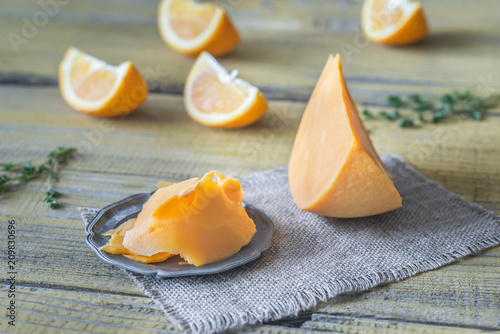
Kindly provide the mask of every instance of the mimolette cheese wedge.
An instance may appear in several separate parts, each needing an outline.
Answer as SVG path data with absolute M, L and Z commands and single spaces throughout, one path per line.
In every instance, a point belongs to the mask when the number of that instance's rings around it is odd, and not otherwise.
M 379 158 L 364 127 L 354 103 L 349 93 L 341 71 L 340 55 L 334 57 L 330 55 L 304 112 L 295 140 L 289 164 L 289 184 L 294 201 L 300 209 L 326 216 L 351 218 L 375 215 L 393 210 L 402 206 L 402 200 L 392 181 L 392 177 Z
M 192 179 L 157 190 L 144 206 L 135 223 L 133 228 L 126 232 L 123 242 L 124 247 L 137 254 L 145 256 L 151 256 L 155 254 L 165 252 L 179 255 L 190 264 L 200 266 L 220 261 L 238 253 L 242 247 L 248 244 L 256 231 L 255 224 L 249 217 L 242 205 L 243 193 L 241 186 L 238 180 L 227 178 L 215 171 L 211 171 L 200 179 Z

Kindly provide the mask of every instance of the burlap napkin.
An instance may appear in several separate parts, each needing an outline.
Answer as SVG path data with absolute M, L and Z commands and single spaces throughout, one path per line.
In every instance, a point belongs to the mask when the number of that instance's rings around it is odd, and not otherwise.
M 398 280 L 451 263 L 456 259 L 500 243 L 500 219 L 487 210 L 448 191 L 435 182 L 427 179 L 397 156 L 386 156 L 382 159 L 393 175 L 395 184 L 403 199 L 403 208 L 389 213 L 359 219 L 343 219 L 327 218 L 299 210 L 294 203 L 288 188 L 287 169 L 280 168 L 250 175 L 241 179 L 246 201 L 262 208 L 276 225 L 276 232 L 270 249 L 254 262 L 221 274 L 165 279 L 126 272 L 164 311 L 169 318 L 180 327 L 203 333 L 216 332 L 239 326 L 277 319 L 295 314 L 341 293 L 371 289 L 379 284 Z M 89 222 L 95 214 L 95 210 L 87 209 L 83 211 L 84 221 Z

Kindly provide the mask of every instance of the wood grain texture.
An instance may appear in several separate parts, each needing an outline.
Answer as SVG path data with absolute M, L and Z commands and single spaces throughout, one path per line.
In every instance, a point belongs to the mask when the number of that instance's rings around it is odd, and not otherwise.
M 287 164 L 302 112 L 329 53 L 341 53 L 347 81 L 354 99 L 363 108 L 379 111 L 387 95 L 412 93 L 439 94 L 454 88 L 470 88 L 479 93 L 500 93 L 500 84 L 497 57 L 500 52 L 499 1 L 484 0 L 479 4 L 465 0 L 423 1 L 433 32 L 425 42 L 406 48 L 388 48 L 366 43 L 359 37 L 359 12 L 361 1 L 333 1 L 319 0 L 267 1 L 217 0 L 228 12 L 241 32 L 242 42 L 235 50 L 219 60 L 230 69 L 239 68 L 241 77 L 260 87 L 270 100 L 270 111 L 259 123 L 240 130 L 220 130 L 207 128 L 192 122 L 184 111 L 181 94 L 184 80 L 194 59 L 176 54 L 162 43 L 156 27 L 157 0 L 102 0 L 72 1 L 60 7 L 55 15 L 15 51 L 8 39 L 8 33 L 22 34 L 23 25 L 42 10 L 38 2 L 8 0 L 1 3 L 0 26 L 4 40 L 0 47 L 0 162 L 18 162 L 28 157 L 35 159 L 62 145 L 78 146 L 79 154 L 71 162 L 56 185 L 63 193 L 61 210 L 51 210 L 41 201 L 45 189 L 42 181 L 36 181 L 0 198 L 0 227 L 10 218 L 17 221 L 20 265 L 18 275 L 19 333 L 115 333 L 175 333 L 179 332 L 120 270 L 100 261 L 85 244 L 83 226 L 78 210 L 80 206 L 101 207 L 133 194 L 152 190 L 158 180 L 182 180 L 215 169 L 228 174 L 243 175 Z M 400 282 L 378 287 L 368 292 L 340 296 L 298 317 L 232 331 L 248 333 L 319 333 L 326 332 L 377 333 L 381 332 L 464 333 L 500 330 L 500 246 L 437 270 L 421 274 Z M 500 214 L 500 110 L 498 106 L 481 122 L 452 119 L 443 124 L 406 130 L 388 122 L 365 122 L 376 148 L 381 154 L 398 153 L 427 176 L 451 190 Z M 114 64 L 132 59 L 148 82 L 151 91 L 169 94 L 151 94 L 146 103 L 125 119 L 101 120 L 73 111 L 63 102 L 57 89 L 57 67 L 64 51 L 70 44 Z M 8 302 L 5 293 L 0 293 L 0 306 Z M 0 331 L 12 332 L 2 320 Z M 5 239 L 0 238 L 0 248 L 5 249 Z M 2 292 L 6 283 L 2 276 Z
M 466 333 L 482 333 L 485 329 L 471 328 L 466 328 L 457 326 L 437 325 L 408 322 L 401 323 L 392 319 L 387 320 L 370 317 L 337 315 L 332 315 L 314 314 L 312 320 L 305 323 L 302 328 L 308 330 L 317 330 L 323 332 L 356 333 L 362 334 L 389 333 L 399 332 L 408 333 Z
M 20 285 L 17 289 L 16 301 L 20 307 L 16 321 L 16 326 L 20 329 L 19 333 L 51 333 L 60 332 L 91 333 L 116 333 L 116 331 L 144 333 L 163 333 L 167 331 L 171 333 L 179 332 L 178 328 L 166 320 L 162 311 L 148 298 L 144 296 L 132 296 L 124 294 L 112 294 L 90 291 L 70 291 L 57 288 L 49 288 L 33 287 Z M 3 320 L 0 324 L 0 330 L 9 330 L 8 326 Z
M 498 330 L 500 325 L 500 292 L 498 288 L 500 284 L 499 270 L 500 249 L 497 247 L 474 257 L 460 260 L 456 263 L 434 271 L 423 273 L 404 281 L 377 288 L 367 293 L 354 294 L 341 296 L 327 305 L 321 307 L 316 311 L 336 315 L 351 315 L 355 317 L 378 318 L 391 320 L 396 322 L 400 321 L 439 326 L 444 326 Z
M 416 89 L 429 93 L 440 89 L 476 87 L 483 80 L 499 89 L 500 73 L 495 71 L 496 57 L 500 51 L 500 36 L 496 33 L 500 27 L 496 14 L 500 4 L 494 0 L 486 1 L 480 6 L 464 1 L 458 5 L 454 2 L 429 2 L 427 10 L 433 33 L 423 43 L 407 48 L 389 48 L 365 42 L 360 33 L 358 14 L 361 3 L 348 1 L 336 2 L 318 1 L 307 5 L 305 1 L 283 2 L 248 2 L 231 0 L 238 4 L 230 12 L 237 25 L 246 18 L 254 23 L 241 25 L 242 42 L 234 51 L 220 60 L 229 69 L 239 69 L 241 77 L 261 88 L 268 97 L 292 100 L 307 100 L 329 53 L 340 53 L 343 58 L 345 72 L 351 87 L 362 98 L 357 102 L 380 101 L 388 92 L 409 93 Z M 109 0 L 104 3 L 86 6 L 77 1 L 60 7 L 59 12 L 21 44 L 14 48 L 11 43 L 0 43 L 0 81 L 56 85 L 57 67 L 64 52 L 70 46 L 75 46 L 112 64 L 131 59 L 144 76 L 151 90 L 174 93 L 180 93 L 193 59 L 173 52 L 161 41 L 155 22 L 156 1 L 149 1 L 139 9 L 136 2 L 118 2 Z M 29 20 L 41 10 L 35 0 L 21 6 L 11 0 L 7 2 L 6 14 L 0 17 L 0 30 L 22 36 L 23 17 Z M 336 22 L 348 21 L 348 29 Z M 315 29 L 315 25 L 326 25 L 328 29 Z M 333 22 L 322 24 L 318 23 L 327 18 Z M 130 18 L 137 13 L 140 22 Z

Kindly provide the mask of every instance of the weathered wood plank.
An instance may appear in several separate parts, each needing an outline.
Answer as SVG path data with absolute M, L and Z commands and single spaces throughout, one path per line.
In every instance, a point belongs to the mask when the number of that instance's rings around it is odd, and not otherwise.
M 147 297 L 100 293 L 84 291 L 70 291 L 50 288 L 26 287 L 21 284 L 16 287 L 16 300 L 17 312 L 15 329 L 20 333 L 52 333 L 56 332 L 101 333 L 114 333 L 118 330 L 129 333 L 180 333 L 179 329 L 167 320 L 163 312 Z M 11 333 L 14 328 L 9 326 L 6 321 L 1 321 L 0 329 Z
M 424 43 L 405 49 L 389 48 L 363 42 L 359 38 L 359 3 L 343 2 L 337 4 L 321 1 L 312 4 L 281 2 L 237 2 L 231 13 L 237 22 L 246 18 L 251 24 L 241 23 L 242 43 L 236 50 L 221 60 L 226 67 L 239 69 L 242 77 L 263 89 L 267 96 L 274 98 L 307 100 L 328 54 L 338 52 L 343 56 L 345 72 L 352 89 L 364 97 L 359 101 L 382 100 L 388 92 L 408 93 L 417 89 L 428 93 L 439 89 L 476 87 L 485 81 L 489 88 L 498 91 L 499 73 L 495 69 L 495 56 L 500 50 L 500 38 L 496 32 L 500 26 L 495 14 L 498 2 L 488 1 L 478 7 L 468 2 L 432 2 L 426 3 L 433 33 Z M 161 42 L 155 23 L 156 1 L 150 1 L 140 6 L 133 2 L 109 2 L 87 7 L 78 2 L 62 7 L 59 13 L 16 49 L 9 42 L 0 44 L 2 59 L 0 66 L 0 82 L 27 82 L 56 84 L 57 67 L 66 48 L 72 45 L 114 64 L 129 59 L 134 61 L 147 80 L 151 90 L 180 93 L 193 59 L 174 53 Z M 28 17 L 39 10 L 35 1 L 27 4 L 10 1 L 5 16 L 0 16 L 0 30 L 20 34 L 24 23 L 22 17 Z M 131 18 L 137 11 L 140 23 Z M 486 12 L 482 8 L 492 8 Z M 367 88 L 373 90 L 368 95 Z
M 500 284 L 500 248 L 496 247 L 485 252 L 480 255 L 484 260 L 474 257 L 460 260 L 456 263 L 434 271 L 423 273 L 404 281 L 376 288 L 369 292 L 339 296 L 326 305 L 320 307 L 317 311 L 337 315 L 347 315 L 373 317 L 384 319 L 403 320 L 413 322 L 495 329 L 500 329 L 500 292 L 498 288 Z
M 153 303 L 149 297 L 139 295 L 135 296 L 124 294 L 82 290 L 73 290 L 69 291 L 60 287 L 36 287 L 20 283 L 16 288 L 16 303 L 17 311 L 15 328 L 8 325 L 6 321 L 0 322 L 0 331 L 23 333 L 114 333 L 118 331 L 126 333 L 169 333 L 174 334 L 183 332 L 168 320 L 161 309 Z M 290 330 L 284 327 L 276 325 L 268 325 L 264 326 L 254 326 L 247 330 L 235 330 L 234 333 L 241 332 L 266 333 L 279 330 L 285 333 L 301 333 L 301 330 Z M 6 299 L 3 293 L 0 297 L 2 306 Z M 5 286 L 1 285 L 3 291 Z
M 225 9 L 239 28 L 244 30 L 263 31 L 306 31 L 310 33 L 334 32 L 359 29 L 359 20 L 361 0 L 342 0 L 333 2 L 324 0 L 296 1 L 276 1 L 256 0 L 252 1 L 232 0 L 199 0 L 203 2 L 213 2 Z M 123 1 L 105 0 L 67 1 L 58 1 L 59 6 L 41 6 L 38 0 L 26 0 L 21 2 L 9 1 L 3 4 L 0 16 L 21 19 L 26 16 L 29 20 L 37 11 L 44 11 L 48 13 L 52 20 L 69 21 L 100 22 L 117 24 L 156 25 L 156 11 L 159 0 Z M 473 26 L 477 27 L 484 26 L 485 22 L 494 24 L 496 18 L 494 10 L 497 4 L 495 0 L 482 0 L 483 8 L 490 8 L 490 11 L 482 11 L 472 3 L 463 0 L 457 7 L 457 1 L 449 0 L 437 2 L 430 0 L 423 0 L 425 10 L 434 26 L 439 27 L 449 25 L 456 27 Z M 347 25 L 348 20 L 355 20 L 356 24 Z M 480 12 L 482 16 L 466 14 Z
M 309 330 L 311 329 L 306 330 L 298 328 L 293 328 L 280 326 L 270 325 L 265 325 L 261 326 L 248 326 L 247 328 L 229 331 L 226 333 L 242 333 L 251 334 L 249 333 L 256 334 L 302 334 L 306 333 L 311 334 L 319 334 L 324 333 L 323 331 Z
M 147 297 L 103 294 L 84 291 L 76 292 L 47 288 L 38 288 L 18 286 L 17 293 L 18 317 L 15 322 L 25 332 L 47 333 L 56 329 L 60 332 L 105 333 L 114 333 L 117 329 L 131 333 L 177 333 L 178 329 L 165 318 L 161 310 L 152 303 Z M 399 319 L 385 319 L 378 317 L 341 315 L 337 314 L 331 315 L 321 313 L 312 315 L 311 321 L 307 322 L 302 326 L 302 330 L 268 325 L 233 331 L 244 333 L 303 333 L 304 329 L 311 333 L 328 331 L 358 333 L 392 332 L 396 330 L 407 332 L 411 331 L 431 333 L 454 333 L 458 331 L 466 333 L 473 333 L 495 328 L 489 327 L 474 328 L 447 324 L 430 324 L 415 322 L 406 322 Z M 10 331 L 8 325 L 2 321 L 0 329 Z
M 358 334 L 393 333 L 393 332 L 430 333 L 448 333 L 452 334 L 457 333 L 471 334 L 484 332 L 485 328 L 467 328 L 456 326 L 416 323 L 404 322 L 402 323 L 395 319 L 390 320 L 366 317 L 335 315 L 314 314 L 311 321 L 304 323 L 302 328 L 308 330 L 317 330 L 325 332 L 334 332 Z
M 267 1 L 217 0 L 216 4 L 226 9 L 239 29 L 261 31 L 282 31 L 299 30 L 313 32 L 353 29 L 357 28 L 358 11 L 359 3 L 347 1 L 338 2 L 316 1 L 301 2 L 291 1 L 279 1 L 271 2 Z M 133 1 L 122 1 L 118 2 L 111 0 L 100 1 L 94 0 L 88 0 L 84 2 L 75 1 L 57 6 L 50 6 L 54 13 L 52 20 L 94 22 L 105 23 L 147 25 L 156 26 L 156 11 L 159 0 Z M 34 0 L 19 2 L 12 1 L 5 4 L 0 17 L 20 18 L 24 17 L 31 18 L 33 14 L 44 9 Z M 341 22 L 335 22 L 334 16 L 342 16 Z M 347 22 L 353 22 L 354 26 L 347 24 Z M 316 10 L 321 6 L 321 11 Z
M 20 91 L 16 88 L 3 87 L 0 94 L 5 104 L 5 112 L 1 112 L 10 123 L 1 125 L 2 132 L 6 133 L 5 139 L 0 142 L 0 150 L 5 153 L 2 159 L 19 160 L 24 155 L 36 157 L 42 156 L 58 145 L 75 145 L 83 155 L 74 161 L 74 168 L 85 171 L 106 171 L 110 173 L 124 172 L 128 174 L 145 174 L 156 177 L 181 179 L 193 174 L 200 174 L 206 172 L 207 168 L 218 168 L 227 173 L 244 174 L 260 169 L 280 166 L 286 162 L 303 107 L 303 103 L 272 102 L 269 114 L 254 126 L 245 129 L 222 131 L 205 127 L 191 121 L 184 110 L 181 97 L 153 95 L 138 111 L 123 120 L 103 120 L 90 117 L 71 110 L 61 99 L 56 89 L 29 89 Z M 29 102 L 21 102 L 22 96 L 15 98 L 11 95 L 15 91 L 31 94 Z M 272 144 L 273 154 L 261 160 L 262 150 Z M 35 131 L 37 140 L 30 142 L 30 138 Z

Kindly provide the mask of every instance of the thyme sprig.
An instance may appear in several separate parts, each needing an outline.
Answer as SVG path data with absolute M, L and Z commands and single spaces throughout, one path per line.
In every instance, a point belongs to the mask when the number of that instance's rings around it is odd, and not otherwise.
M 60 206 L 57 200 L 57 198 L 63 194 L 53 188 L 53 184 L 57 180 L 58 174 L 61 168 L 76 149 L 71 147 L 58 147 L 56 150 L 52 151 L 37 165 L 33 165 L 32 161 L 16 164 L 11 162 L 3 164 L 3 169 L 6 173 L 0 176 L 0 194 L 6 193 L 8 191 L 12 190 L 12 186 L 19 184 L 24 184 L 35 178 L 46 176 L 46 183 L 47 189 L 43 201 L 48 203 L 52 210 Z
M 427 99 L 418 94 L 413 94 L 409 95 L 405 98 L 399 96 L 393 95 L 388 96 L 386 100 L 387 105 L 395 109 L 391 112 L 381 111 L 376 115 L 368 110 L 363 110 L 362 115 L 366 120 L 381 119 L 385 119 L 391 121 L 399 120 L 399 126 L 405 128 L 410 128 L 419 123 L 439 123 L 447 119 L 452 115 L 460 115 L 478 121 L 482 120 L 486 109 L 496 106 L 500 100 L 500 95 L 493 95 L 486 98 L 481 98 L 468 91 L 461 92 L 456 90 L 438 97 L 437 101 L 431 98 Z M 397 108 L 403 108 L 413 110 L 417 115 L 412 117 L 403 117 Z

